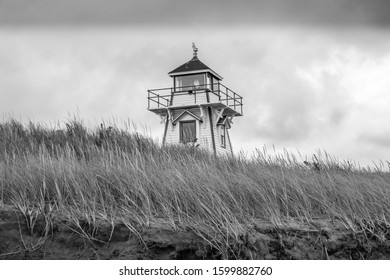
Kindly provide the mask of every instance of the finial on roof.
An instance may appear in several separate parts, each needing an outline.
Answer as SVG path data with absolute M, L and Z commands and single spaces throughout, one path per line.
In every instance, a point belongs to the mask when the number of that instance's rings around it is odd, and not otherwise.
M 192 44 L 193 52 L 193 56 L 196 57 L 197 56 L 198 48 L 196 47 L 194 41 Z

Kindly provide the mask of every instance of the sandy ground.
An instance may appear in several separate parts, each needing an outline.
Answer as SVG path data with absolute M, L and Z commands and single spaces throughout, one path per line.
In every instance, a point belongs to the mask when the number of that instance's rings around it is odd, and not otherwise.
M 33 227 L 29 226 L 24 216 L 12 207 L 0 206 L 0 259 L 69 259 L 73 260 L 82 259 L 217 259 L 225 258 L 234 259 L 384 259 L 390 259 L 390 230 L 383 229 L 381 234 L 375 234 L 365 231 L 355 233 L 336 223 L 330 221 L 320 220 L 314 222 L 309 226 L 290 221 L 282 227 L 276 228 L 270 224 L 263 221 L 257 221 L 248 226 L 248 230 L 233 241 L 227 241 L 230 249 L 222 248 L 223 253 L 212 246 L 195 233 L 191 231 L 181 230 L 174 230 L 167 225 L 159 224 L 151 225 L 148 229 L 137 232 L 139 236 L 123 224 L 110 225 L 102 223 L 98 226 L 92 227 L 85 223 L 80 222 L 78 227 L 74 222 L 63 220 L 58 220 L 48 223 L 41 217 L 36 220 Z

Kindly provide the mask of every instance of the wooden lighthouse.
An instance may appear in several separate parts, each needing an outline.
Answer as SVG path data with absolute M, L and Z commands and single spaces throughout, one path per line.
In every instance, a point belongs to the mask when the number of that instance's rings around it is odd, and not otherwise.
M 167 74 L 173 78 L 173 86 L 169 88 L 164 88 L 148 90 L 148 110 L 152 111 L 160 116 L 165 126 L 163 138 L 163 144 L 174 144 L 178 143 L 199 145 L 199 147 L 207 149 L 218 155 L 231 155 L 233 151 L 229 135 L 229 130 L 231 129 L 234 117 L 243 115 L 243 108 L 242 97 L 221 83 L 222 77 L 210 68 L 200 61 L 197 54 L 198 50 L 193 42 L 193 55 L 192 59 Z

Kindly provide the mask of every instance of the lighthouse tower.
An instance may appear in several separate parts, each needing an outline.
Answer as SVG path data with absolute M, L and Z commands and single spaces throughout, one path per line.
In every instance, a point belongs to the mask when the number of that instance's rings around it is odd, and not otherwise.
M 222 77 L 199 60 L 198 55 L 198 50 L 193 42 L 193 55 L 192 59 L 168 73 L 173 79 L 173 86 L 170 88 L 164 88 L 148 90 L 148 110 L 158 114 L 165 125 L 163 140 L 163 144 L 169 143 L 174 144 L 178 143 L 199 145 L 199 147 L 207 149 L 211 151 L 216 155 L 231 155 L 233 151 L 229 135 L 229 131 L 232 126 L 234 117 L 243 115 L 243 108 L 242 97 L 221 83 Z

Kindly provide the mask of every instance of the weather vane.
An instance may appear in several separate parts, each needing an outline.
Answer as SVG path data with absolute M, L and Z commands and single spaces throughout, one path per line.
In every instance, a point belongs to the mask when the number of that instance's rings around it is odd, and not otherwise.
M 193 56 L 197 56 L 198 48 L 196 47 L 194 41 L 192 44 L 193 52 Z

